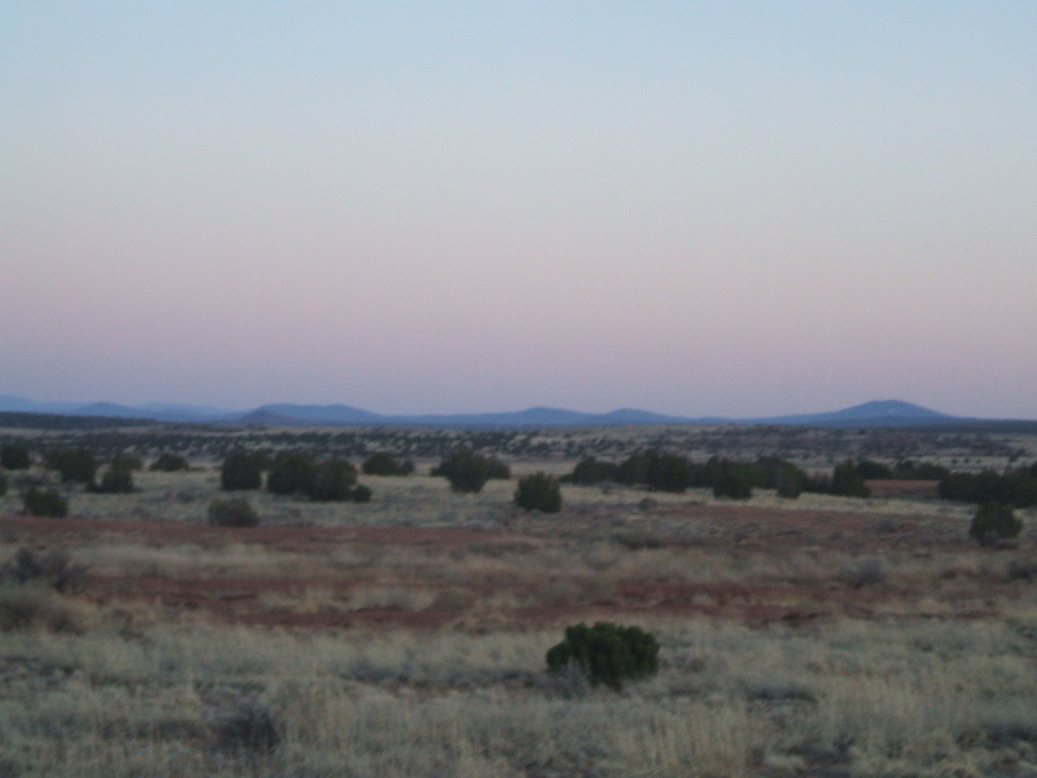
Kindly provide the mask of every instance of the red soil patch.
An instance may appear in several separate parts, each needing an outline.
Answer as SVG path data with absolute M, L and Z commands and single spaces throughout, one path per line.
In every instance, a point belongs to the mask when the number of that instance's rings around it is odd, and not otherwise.
M 472 627 L 483 625 L 542 626 L 578 619 L 702 615 L 756 624 L 775 622 L 801 626 L 828 616 L 847 614 L 865 617 L 890 598 L 910 596 L 884 585 L 854 588 L 853 581 L 827 580 L 822 584 L 808 573 L 800 580 L 747 580 L 743 583 L 698 583 L 683 578 L 618 579 L 606 571 L 599 578 L 581 566 L 575 572 L 561 568 L 548 575 L 521 575 L 521 555 L 548 547 L 578 547 L 587 532 L 600 538 L 609 517 L 575 510 L 559 518 L 519 520 L 523 530 L 487 531 L 430 527 L 263 527 L 235 529 L 165 522 L 0 517 L 0 540 L 37 547 L 118 544 L 220 548 L 232 545 L 258 545 L 270 551 L 314 556 L 315 566 L 293 573 L 280 565 L 268 575 L 242 575 L 216 570 L 200 579 L 148 574 L 91 577 L 86 596 L 109 605 L 144 601 L 160 613 L 200 612 L 220 622 L 305 628 Z M 850 512 L 763 508 L 737 504 L 704 506 L 690 503 L 653 508 L 647 530 L 657 533 L 660 545 L 712 548 L 734 557 L 767 555 L 840 553 L 870 555 L 897 548 L 925 554 L 963 550 L 962 528 L 924 518 Z M 341 570 L 322 562 L 340 548 L 418 550 L 414 567 L 380 568 L 378 560 Z M 387 582 L 400 597 L 398 607 L 388 607 L 371 598 L 351 601 L 351 593 Z M 480 567 L 479 559 L 511 554 L 509 564 L 520 572 L 509 576 Z M 471 581 L 457 574 L 472 559 Z M 320 594 L 315 603 L 306 603 L 308 589 Z M 941 593 L 930 589 L 925 596 L 939 599 Z

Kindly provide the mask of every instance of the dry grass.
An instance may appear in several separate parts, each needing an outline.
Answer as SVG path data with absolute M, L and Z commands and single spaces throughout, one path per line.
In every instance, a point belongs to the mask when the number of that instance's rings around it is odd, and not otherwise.
M 515 482 L 491 482 L 481 495 L 452 495 L 442 478 L 366 479 L 376 494 L 370 505 L 321 505 L 252 494 L 265 526 L 300 525 L 282 545 L 247 531 L 163 541 L 161 534 L 86 530 L 47 542 L 65 546 L 93 577 L 81 593 L 67 596 L 38 585 L 0 584 L 0 775 L 503 776 L 1020 776 L 1037 774 L 1037 582 L 1018 573 L 1037 566 L 1034 512 L 1024 514 L 1027 530 L 1016 549 L 996 552 L 967 544 L 968 508 L 922 499 L 849 500 L 811 495 L 793 503 L 764 493 L 737 507 L 703 492 L 659 496 L 651 509 L 638 507 L 644 492 L 565 487 L 566 510 L 558 517 L 526 516 L 509 505 Z M 599 618 L 639 624 L 656 634 L 662 645 L 659 676 L 616 693 L 545 673 L 544 655 L 568 623 Z M 72 509 L 78 516 L 200 524 L 218 485 L 215 470 L 182 474 L 140 474 L 137 494 L 125 496 L 75 494 Z M 467 534 L 380 541 L 379 527 L 475 529 Z M 0 563 L 29 540 L 10 527 L 0 541 Z M 308 540 L 307 527 L 371 530 Z M 276 742 L 248 738 L 249 729 L 260 736 L 271 721 Z M 0 510 L 17 511 L 17 497 L 7 496 Z M 256 626 L 261 616 L 283 626 Z

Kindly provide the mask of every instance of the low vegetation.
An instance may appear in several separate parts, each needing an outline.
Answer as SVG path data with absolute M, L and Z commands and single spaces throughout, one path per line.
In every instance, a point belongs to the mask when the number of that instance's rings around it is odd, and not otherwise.
M 603 684 L 617 691 L 621 689 L 624 682 L 644 679 L 657 673 L 659 645 L 655 637 L 636 626 L 622 626 L 608 622 L 597 622 L 591 627 L 581 623 L 566 628 L 564 640 L 547 651 L 546 658 L 548 671 L 555 674 L 576 670 L 585 675 L 591 684 Z
M 1016 515 L 1012 507 L 996 503 L 983 503 L 977 510 L 972 520 L 969 531 L 969 536 L 984 545 L 993 545 L 1000 541 L 1013 539 L 1018 536 L 1022 528 L 1022 522 Z
M 237 451 L 226 457 L 221 467 L 221 487 L 227 491 L 235 491 L 259 489 L 262 484 L 262 474 L 258 459 L 249 452 Z
M 246 498 L 229 498 L 223 499 L 217 498 L 210 501 L 207 511 L 209 525 L 227 527 L 251 527 L 258 526 L 260 522 L 260 517 Z
M 66 516 L 68 512 L 68 501 L 56 489 L 39 487 L 34 485 L 29 488 L 23 499 L 23 505 L 25 512 L 32 516 L 40 517 L 61 518 Z
M 517 506 L 526 510 L 536 510 L 546 513 L 558 513 L 562 507 L 562 499 L 560 487 L 556 479 L 542 472 L 538 472 L 519 480 L 515 494 L 514 501 Z
M 165 428 L 138 434 L 112 429 L 0 434 L 0 445 L 22 444 L 34 463 L 26 470 L 4 470 L 11 487 L 0 503 L 0 677 L 4 690 L 0 774 L 105 776 L 284 775 L 717 776 L 991 776 L 1024 778 L 1037 762 L 1037 545 L 1035 510 L 1011 500 L 993 506 L 936 497 L 936 480 L 960 472 L 1022 481 L 1037 457 L 1037 440 L 956 436 L 793 430 L 441 431 L 210 430 Z M 41 466 L 49 451 L 87 449 L 106 476 L 119 453 L 154 463 L 166 452 L 186 459 L 189 467 L 132 469 L 133 492 L 96 491 Z M 298 452 L 310 459 L 311 487 L 282 494 L 263 488 L 263 474 Z M 460 452 L 498 474 L 475 492 L 457 493 L 442 468 Z M 17 514 L 32 491 L 73 501 L 72 518 L 51 522 Z M 379 453 L 418 466 L 406 479 L 370 472 L 376 500 L 348 462 L 366 463 Z M 350 499 L 321 500 L 312 493 L 326 464 L 339 460 Z M 565 501 L 560 515 L 514 507 L 524 482 Z M 236 452 L 250 460 L 248 496 L 223 489 L 227 463 Z M 834 494 L 837 469 L 874 487 L 868 500 Z M 925 473 L 931 483 L 889 497 L 875 484 Z M 752 495 L 734 499 L 712 481 L 726 471 L 746 478 Z M 242 533 L 214 526 L 253 526 Z
M 29 451 L 25 444 L 11 442 L 0 446 L 0 467 L 9 470 L 24 470 L 29 468 L 31 463 Z
M 431 475 L 446 477 L 453 491 L 463 493 L 479 493 L 489 479 L 507 480 L 510 476 L 510 468 L 495 457 L 478 454 L 470 449 L 465 448 L 454 452 L 433 469 Z
M 153 472 L 176 472 L 189 469 L 190 465 L 186 457 L 163 451 L 153 463 L 149 469 Z

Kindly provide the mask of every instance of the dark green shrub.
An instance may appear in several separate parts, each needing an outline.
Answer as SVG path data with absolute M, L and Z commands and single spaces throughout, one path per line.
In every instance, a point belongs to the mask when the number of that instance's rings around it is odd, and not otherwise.
M 834 468 L 830 488 L 830 492 L 835 495 L 866 498 L 870 496 L 870 491 L 853 460 L 846 460 Z
M 658 670 L 658 656 L 659 645 L 654 636 L 636 627 L 626 627 L 606 622 L 596 622 L 592 628 L 582 623 L 567 628 L 562 642 L 548 650 L 546 657 L 548 672 L 561 673 L 574 666 L 582 670 L 592 684 L 602 683 L 618 691 L 626 680 L 638 680 L 655 674 Z
M 519 480 L 514 497 L 514 502 L 518 507 L 528 510 L 537 510 L 547 513 L 556 513 L 560 511 L 562 506 L 562 499 L 558 480 L 542 472 L 538 472 Z
M 692 466 L 689 460 L 682 456 L 649 451 L 646 455 L 647 461 L 645 472 L 645 482 L 650 489 L 676 493 L 684 492 L 692 483 Z
M 567 480 L 579 485 L 595 485 L 604 481 L 620 482 L 619 476 L 620 466 L 613 462 L 600 461 L 593 457 L 588 457 L 578 463 Z
M 111 460 L 110 467 L 114 470 L 122 470 L 130 472 L 142 470 L 143 465 L 141 459 L 136 455 L 125 452 L 120 452 Z
M 352 487 L 356 481 L 357 473 L 356 468 L 348 461 L 336 459 L 315 466 L 315 470 L 309 493 L 310 498 L 316 501 L 349 501 L 352 497 Z
M 391 476 L 406 476 L 414 471 L 414 464 L 408 461 L 403 463 L 399 462 L 387 452 L 379 451 L 369 457 L 362 465 L 363 472 L 368 475 Z
M 372 497 L 372 492 L 370 488 L 364 485 L 357 485 L 352 491 L 352 501 L 359 503 L 367 503 L 371 501 Z
M 797 499 L 804 490 L 808 480 L 807 474 L 793 463 L 777 457 L 759 457 L 754 465 L 759 477 L 759 485 L 763 488 L 771 488 L 776 490 L 778 496 L 790 499 Z
M 639 452 L 632 455 L 618 465 L 616 472 L 616 482 L 627 485 L 643 484 L 647 482 L 647 477 L 649 462 L 649 457 L 644 452 Z
M 460 449 L 445 459 L 432 472 L 432 476 L 442 476 L 448 479 L 453 490 L 457 492 L 476 493 L 482 489 L 488 479 L 493 478 L 507 479 L 510 475 L 510 468 L 495 458 L 476 454 L 470 449 Z
M 163 452 L 151 466 L 150 470 L 154 472 L 175 472 L 189 469 L 189 462 L 185 457 L 166 452 Z
M 894 478 L 902 480 L 940 480 L 951 473 L 947 468 L 930 463 L 918 463 L 911 460 L 901 460 L 894 466 Z
M 941 498 L 966 502 L 985 503 L 992 502 L 1022 508 L 1037 505 L 1037 475 L 1032 468 L 1021 467 L 1000 473 L 989 469 L 976 473 L 950 472 L 940 480 L 938 490 Z
M 66 483 L 79 483 L 88 484 L 94 480 L 98 467 L 98 463 L 89 449 L 82 448 L 78 449 L 66 449 L 55 452 L 50 458 L 49 464 L 60 473 L 61 480 Z
M 9 443 L 0 447 L 0 467 L 9 470 L 19 470 L 28 469 L 31 463 L 28 449 L 24 445 L 17 443 Z
M 8 490 L 8 479 L 6 473 L 2 470 L 0 470 L 0 497 L 6 495 Z
M 856 465 L 856 469 L 862 478 L 868 480 L 886 480 L 894 478 L 894 470 L 887 465 L 873 460 L 865 459 L 860 459 Z
M 737 500 L 748 499 L 752 497 L 753 476 L 751 471 L 744 463 L 732 462 L 725 460 L 719 460 L 716 464 L 712 477 L 713 495 L 718 498 L 724 497 Z
M 261 522 L 259 517 L 246 498 L 230 498 L 224 499 L 216 498 L 211 501 L 207 509 L 208 523 L 213 526 L 230 527 L 255 527 Z
M 994 503 L 984 503 L 978 509 L 971 522 L 969 536 L 984 545 L 993 545 L 999 541 L 1017 537 L 1021 531 L 1022 523 L 1016 516 L 1011 506 Z
M 221 468 L 221 485 L 223 490 L 228 491 L 258 489 L 261 485 L 261 472 L 257 461 L 249 453 L 239 451 L 231 454 L 225 458 Z
M 131 493 L 135 490 L 131 471 L 120 469 L 111 468 L 106 471 L 99 484 L 90 490 L 100 493 Z
M 506 480 L 510 479 L 511 475 L 510 467 L 506 464 L 493 456 L 484 457 L 486 468 L 486 472 L 488 480 Z
M 311 495 L 313 491 L 317 476 L 317 467 L 312 457 L 304 452 L 292 452 L 278 457 L 268 475 L 267 480 L 267 490 L 273 494 L 286 495 L 302 494 Z
M 66 516 L 68 511 L 68 502 L 63 496 L 53 489 L 32 486 L 26 493 L 24 497 L 24 509 L 30 515 L 40 517 L 51 517 L 58 518 Z

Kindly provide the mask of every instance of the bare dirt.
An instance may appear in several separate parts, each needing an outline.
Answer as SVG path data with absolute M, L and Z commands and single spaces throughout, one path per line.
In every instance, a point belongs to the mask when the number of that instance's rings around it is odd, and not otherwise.
M 387 580 L 377 562 L 336 572 L 325 566 L 319 575 L 275 565 L 270 575 L 206 569 L 200 578 L 140 571 L 117 575 L 91 575 L 85 595 L 108 607 L 142 601 L 171 614 L 196 614 L 222 622 L 303 628 L 478 627 L 492 623 L 531 628 L 579 618 L 712 616 L 757 625 L 775 622 L 798 626 L 835 616 L 870 617 L 891 602 L 927 598 L 925 606 L 956 617 L 989 616 L 983 609 L 984 587 L 1005 587 L 1004 577 L 948 568 L 923 592 L 886 574 L 874 559 L 895 551 L 940 567 L 942 559 L 973 550 L 963 538 L 962 526 L 929 517 L 729 505 L 669 504 L 646 510 L 643 527 L 608 536 L 609 517 L 595 510 L 575 510 L 558 516 L 517 519 L 510 529 L 475 530 L 441 527 L 265 527 L 235 529 L 185 523 L 0 517 L 0 539 L 9 544 L 67 548 L 126 544 L 148 547 L 217 550 L 237 545 L 322 559 L 342 550 L 375 559 L 384 551 L 415 560 L 415 569 L 402 571 L 392 584 L 405 594 L 410 589 L 425 596 L 420 604 L 346 605 L 354 592 Z M 680 575 L 643 571 L 635 577 L 556 569 L 544 577 L 522 575 L 522 560 L 547 549 L 578 550 L 579 538 L 596 537 L 614 545 L 618 552 L 694 549 L 723 555 L 725 561 L 802 558 L 824 561 L 834 553 L 851 560 L 845 575 L 810 574 L 809 563 L 796 574 L 751 574 L 738 583 L 697 581 L 694 569 Z M 511 558 L 517 575 L 478 571 L 464 578 L 469 558 Z M 292 607 L 314 589 L 324 594 L 319 604 Z M 969 597 L 959 596 L 967 584 Z

